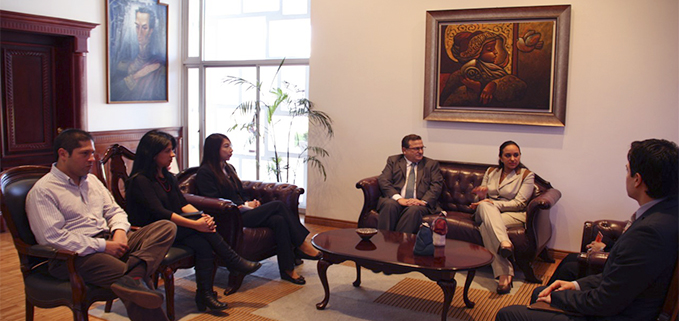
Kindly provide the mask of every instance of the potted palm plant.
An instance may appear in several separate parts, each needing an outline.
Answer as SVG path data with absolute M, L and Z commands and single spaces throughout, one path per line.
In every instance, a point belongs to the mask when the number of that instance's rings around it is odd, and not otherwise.
M 254 82 L 240 77 L 228 76 L 222 81 L 230 85 L 244 86 L 245 90 L 255 90 L 258 94 L 254 100 L 241 102 L 233 112 L 251 116 L 246 123 L 235 123 L 228 130 L 244 130 L 252 134 L 252 138 L 259 146 L 259 138 L 265 134 L 272 143 L 274 155 L 268 164 L 268 169 L 276 178 L 277 182 L 294 182 L 296 175 L 291 162 L 300 161 L 307 163 L 321 174 L 325 180 L 327 176 L 322 159 L 330 154 L 322 146 L 309 146 L 308 141 L 308 130 L 301 132 L 293 130 L 294 121 L 300 117 L 307 117 L 311 125 L 320 127 L 322 132 L 329 138 L 333 137 L 332 119 L 328 114 L 315 108 L 313 103 L 306 98 L 305 91 L 288 82 L 282 82 L 282 86 L 272 86 L 268 93 L 261 93 L 263 87 L 261 82 Z M 285 150 L 279 150 L 277 131 L 287 131 L 287 140 Z M 260 127 L 260 115 L 262 110 L 266 111 L 265 120 L 266 124 L 264 132 Z M 293 157 L 291 160 L 291 146 L 300 148 L 299 158 Z M 276 78 L 285 60 L 279 65 L 274 77 Z M 280 117 L 281 111 L 287 111 L 287 117 Z M 259 157 L 257 157 L 257 166 L 259 169 Z

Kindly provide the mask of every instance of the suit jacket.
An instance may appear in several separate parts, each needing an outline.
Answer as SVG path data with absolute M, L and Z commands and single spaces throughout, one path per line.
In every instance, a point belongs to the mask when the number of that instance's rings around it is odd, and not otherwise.
M 443 180 L 438 161 L 425 157 L 417 164 L 417 172 L 416 189 L 415 194 L 416 198 L 427 202 L 427 206 L 432 210 L 436 209 L 438 199 L 441 193 L 443 184 Z M 402 189 L 406 183 L 406 178 L 407 162 L 403 154 L 399 154 L 388 157 L 386 165 L 378 179 L 383 198 L 390 198 L 396 194 L 400 194 Z
M 534 191 L 534 182 L 535 174 L 529 171 L 525 168 L 521 168 L 508 174 L 506 178 L 500 183 L 502 170 L 497 167 L 489 167 L 485 174 L 481 186 L 485 186 L 488 188 L 487 197 L 493 200 L 493 204 L 502 212 L 517 212 L 524 211 Z M 527 170 L 528 172 L 525 177 L 523 175 Z
M 575 311 L 587 316 L 596 316 L 603 320 L 655 320 L 662 306 L 677 261 L 678 251 L 678 210 L 676 197 L 672 197 L 653 206 L 640 218 L 635 221 L 631 226 L 618 240 L 612 248 L 602 273 L 582 278 L 577 281 L 581 288 L 581 292 L 572 290 L 551 292 L 552 305 L 566 310 Z
M 199 168 L 196 174 L 195 182 L 196 194 L 202 196 L 214 198 L 222 198 L 230 200 L 237 205 L 243 205 L 248 198 L 243 189 L 242 184 L 236 173 L 235 169 L 232 165 L 227 163 L 230 168 L 230 172 L 233 178 L 232 182 L 234 186 L 228 185 L 220 184 L 214 173 L 205 165 Z

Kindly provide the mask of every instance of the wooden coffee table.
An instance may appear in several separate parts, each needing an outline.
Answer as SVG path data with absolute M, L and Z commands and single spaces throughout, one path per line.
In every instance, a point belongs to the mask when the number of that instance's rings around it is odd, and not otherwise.
M 316 234 L 312 240 L 313 246 L 323 253 L 323 258 L 317 262 L 318 273 L 325 292 L 325 296 L 322 302 L 316 304 L 317 309 L 324 309 L 329 301 L 329 288 L 327 276 L 327 270 L 330 265 L 349 260 L 356 263 L 357 277 L 353 283 L 356 287 L 360 286 L 361 280 L 360 270 L 361 266 L 376 272 L 382 272 L 386 274 L 402 274 L 415 271 L 423 274 L 440 286 L 444 294 L 442 320 L 446 320 L 447 315 L 455 290 L 457 283 L 454 278 L 456 271 L 467 271 L 467 276 L 464 288 L 463 296 L 466 307 L 473 308 L 475 303 L 468 299 L 468 291 L 475 274 L 477 268 L 489 265 L 493 260 L 493 255 L 482 246 L 462 241 L 446 239 L 446 247 L 437 247 L 434 256 L 419 256 L 412 254 L 416 235 L 405 233 L 381 230 L 368 241 L 364 241 L 356 234 L 355 229 L 339 229 Z

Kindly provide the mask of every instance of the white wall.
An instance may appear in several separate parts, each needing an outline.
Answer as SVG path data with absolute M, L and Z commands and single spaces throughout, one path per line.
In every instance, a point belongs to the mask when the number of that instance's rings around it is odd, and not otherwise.
M 88 95 L 87 99 L 88 107 L 88 125 L 85 129 L 91 131 L 102 131 L 106 130 L 168 127 L 181 126 L 180 97 L 181 60 L 180 49 L 180 0 L 169 0 L 161 2 L 169 5 L 168 30 L 168 51 L 169 103 L 119 104 L 106 104 L 106 0 L 1 0 L 0 9 L 5 10 L 87 22 L 99 24 L 90 34 L 89 45 L 89 52 L 87 56 Z
M 472 2 L 449 0 L 347 0 L 343 1 L 312 1 L 312 50 L 310 64 L 310 98 L 318 108 L 328 112 L 335 121 L 336 137 L 325 144 L 333 158 L 326 161 L 328 179 L 324 184 L 310 168 L 307 215 L 356 222 L 362 205 L 362 194 L 353 185 L 362 178 L 379 174 L 388 155 L 400 153 L 400 140 L 405 134 L 416 133 L 424 137 L 427 156 L 437 159 L 490 163 L 497 162 L 497 149 L 501 142 L 511 139 L 521 144 L 524 163 L 559 189 L 564 194 L 551 213 L 554 234 L 550 247 L 573 252 L 579 248 L 582 224 L 586 220 L 606 218 L 625 220 L 639 206 L 626 195 L 624 184 L 626 153 L 631 141 L 655 137 L 679 141 L 678 64 L 678 6 L 676 0 L 641 1 L 589 0 L 571 0 L 572 10 L 566 128 L 423 121 L 423 112 L 425 33 L 425 11 L 432 10 L 564 4 L 564 1 L 482 0 Z

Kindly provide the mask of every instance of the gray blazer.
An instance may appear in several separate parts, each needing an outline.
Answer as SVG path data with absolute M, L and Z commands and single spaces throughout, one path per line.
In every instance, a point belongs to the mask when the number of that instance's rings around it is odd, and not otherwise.
M 416 198 L 427 202 L 427 206 L 432 210 L 436 210 L 438 200 L 442 190 L 443 182 L 443 178 L 437 161 L 426 157 L 417 164 Z M 387 164 L 378 178 L 378 181 L 383 198 L 391 198 L 394 194 L 399 194 L 406 182 L 406 174 L 407 162 L 403 154 L 390 156 L 387 160 Z

